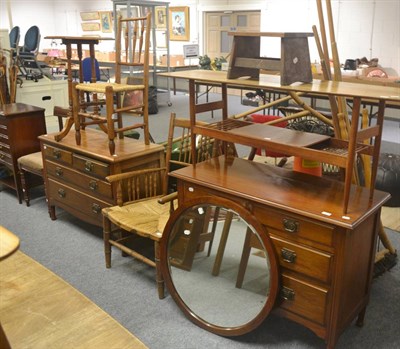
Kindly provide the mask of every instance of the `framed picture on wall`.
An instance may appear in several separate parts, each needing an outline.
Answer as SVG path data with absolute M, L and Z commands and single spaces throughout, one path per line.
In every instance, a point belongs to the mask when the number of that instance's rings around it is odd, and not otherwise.
M 166 27 L 166 19 L 167 21 L 166 14 L 166 8 L 164 7 L 155 7 L 155 25 L 157 29 L 165 29 Z
M 189 11 L 189 7 L 169 7 L 169 23 L 170 41 L 188 41 L 190 38 L 190 32 Z
M 98 11 L 95 11 L 91 12 L 81 12 L 80 14 L 82 22 L 83 21 L 97 20 L 101 17 L 99 17 L 99 13 Z
M 98 22 L 84 22 L 80 24 L 82 25 L 81 26 L 83 31 L 99 31 L 100 29 L 100 23 Z
M 112 24 L 111 12 L 109 11 L 103 11 L 105 12 L 100 12 L 100 16 L 101 30 L 103 33 L 110 33 L 113 31 Z

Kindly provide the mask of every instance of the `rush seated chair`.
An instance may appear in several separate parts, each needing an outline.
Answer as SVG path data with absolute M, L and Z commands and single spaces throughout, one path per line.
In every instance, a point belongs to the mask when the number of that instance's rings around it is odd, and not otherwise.
M 139 128 L 143 130 L 145 144 L 149 144 L 151 139 L 148 122 L 149 51 L 151 26 L 151 12 L 144 17 L 132 18 L 125 18 L 119 17 L 117 22 L 116 47 L 115 82 L 74 83 L 72 100 L 76 139 L 76 143 L 80 146 L 81 139 L 80 130 L 86 126 L 96 124 L 108 135 L 110 155 L 115 155 L 115 147 L 114 140 L 117 136 L 122 139 L 126 131 Z M 80 97 L 85 93 L 93 93 L 96 101 L 95 94 L 105 94 L 105 115 L 100 115 L 100 108 L 96 108 L 92 111 L 87 111 L 84 99 Z M 136 102 L 123 105 L 123 101 L 128 93 L 134 95 L 130 100 Z M 122 74 L 135 82 L 134 84 L 123 83 Z M 134 123 L 123 126 L 123 112 L 124 114 L 124 123 L 128 118 Z M 142 119 L 137 121 L 138 115 Z M 103 100 L 98 102 L 104 104 Z
M 43 175 L 43 162 L 42 155 L 41 151 L 25 155 L 17 159 L 23 195 L 25 201 L 27 206 L 30 206 L 30 191 L 31 187 L 39 185 L 44 184 Z
M 111 268 L 111 246 L 115 247 L 127 254 L 155 268 L 159 299 L 164 298 L 164 282 L 159 263 L 159 245 L 167 220 L 177 204 L 177 193 L 172 191 L 173 186 L 168 183 L 170 169 L 189 165 L 192 161 L 190 147 L 191 143 L 189 119 L 178 119 L 173 112 L 171 116 L 166 151 L 166 166 L 162 168 L 145 169 L 113 175 L 106 178 L 110 183 L 116 183 L 118 205 L 102 209 L 106 267 Z M 197 140 L 197 148 L 196 161 L 200 162 L 218 154 L 216 143 L 212 138 L 200 136 L 202 138 Z M 154 259 L 144 255 L 140 248 L 147 242 L 153 241 L 154 249 Z M 213 233 L 205 231 L 195 243 L 201 245 L 206 241 L 212 241 Z M 174 138 L 174 134 L 179 134 L 178 138 Z M 208 222 L 203 222 L 204 226 L 208 226 Z M 211 215 L 207 215 L 207 219 L 211 219 Z

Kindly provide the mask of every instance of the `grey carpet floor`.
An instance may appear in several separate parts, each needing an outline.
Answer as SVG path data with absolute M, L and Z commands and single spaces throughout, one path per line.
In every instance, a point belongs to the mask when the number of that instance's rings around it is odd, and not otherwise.
M 102 229 L 81 222 L 65 212 L 58 210 L 58 220 L 50 221 L 42 189 L 38 188 L 34 192 L 30 207 L 18 204 L 14 192 L 7 190 L 0 192 L 1 225 L 17 234 L 21 240 L 21 250 L 60 276 L 79 290 L 112 316 L 147 345 L 150 349 L 251 348 L 325 348 L 324 342 L 309 330 L 293 322 L 272 315 L 256 330 L 240 337 L 228 338 L 215 335 L 201 329 L 185 318 L 169 295 L 163 300 L 158 299 L 154 277 L 154 269 L 130 258 L 123 258 L 120 253 L 113 253 L 112 268 L 106 269 L 104 263 Z M 364 328 L 360 328 L 354 325 L 348 327 L 339 339 L 337 349 L 398 348 L 400 344 L 398 325 L 400 310 L 398 299 L 400 292 L 400 265 L 396 266 L 373 281 L 371 299 L 367 310 Z M 400 250 L 400 233 L 388 231 L 389 237 L 396 249 Z
M 112 316 L 136 336 L 151 349 L 221 349 L 276 348 L 288 349 L 325 348 L 325 343 L 308 329 L 291 321 L 272 315 L 266 319 L 260 327 L 247 335 L 231 338 L 217 336 L 199 328 L 186 319 L 169 295 L 163 300 L 158 299 L 154 277 L 154 269 L 130 258 L 124 258 L 117 252 L 113 254 L 112 269 L 106 269 L 104 262 L 102 232 L 100 228 L 85 224 L 62 210 L 57 210 L 57 221 L 51 221 L 48 215 L 43 189 L 37 187 L 34 191 L 30 207 L 18 204 L 15 193 L 6 189 L 0 192 L 0 224 L 17 234 L 21 240 L 21 250 L 54 272 L 75 287 Z M 348 327 L 340 337 L 337 345 L 337 349 L 392 349 L 400 347 L 399 325 L 400 311 L 400 303 L 397 298 L 400 293 L 400 265 L 396 266 L 373 281 L 370 303 L 367 309 L 364 328 L 360 328 L 354 325 Z M 179 116 L 188 116 L 187 96 L 181 95 L 172 99 L 172 106 L 168 106 L 161 100 L 159 114 L 151 116 L 150 128 L 157 142 L 165 141 L 168 127 L 168 116 L 171 111 L 176 111 Z M 400 250 L 400 233 L 388 231 L 389 237 L 396 249 Z M 208 121 L 213 120 L 208 114 L 199 118 Z

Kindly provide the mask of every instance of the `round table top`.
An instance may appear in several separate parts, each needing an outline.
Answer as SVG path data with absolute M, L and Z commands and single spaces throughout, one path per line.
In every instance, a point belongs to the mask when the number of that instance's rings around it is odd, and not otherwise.
M 5 228 L 1 226 L 0 227 L 0 261 L 8 257 L 18 250 L 20 243 L 20 241 L 18 237 Z

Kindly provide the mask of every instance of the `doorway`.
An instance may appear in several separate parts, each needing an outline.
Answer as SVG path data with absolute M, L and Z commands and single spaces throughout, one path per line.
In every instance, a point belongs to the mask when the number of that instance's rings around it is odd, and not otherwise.
M 228 35 L 228 32 L 260 32 L 260 23 L 261 11 L 224 11 L 222 12 L 205 12 L 204 39 L 204 54 L 206 54 L 212 59 L 216 57 L 227 57 L 231 51 L 232 37 Z

